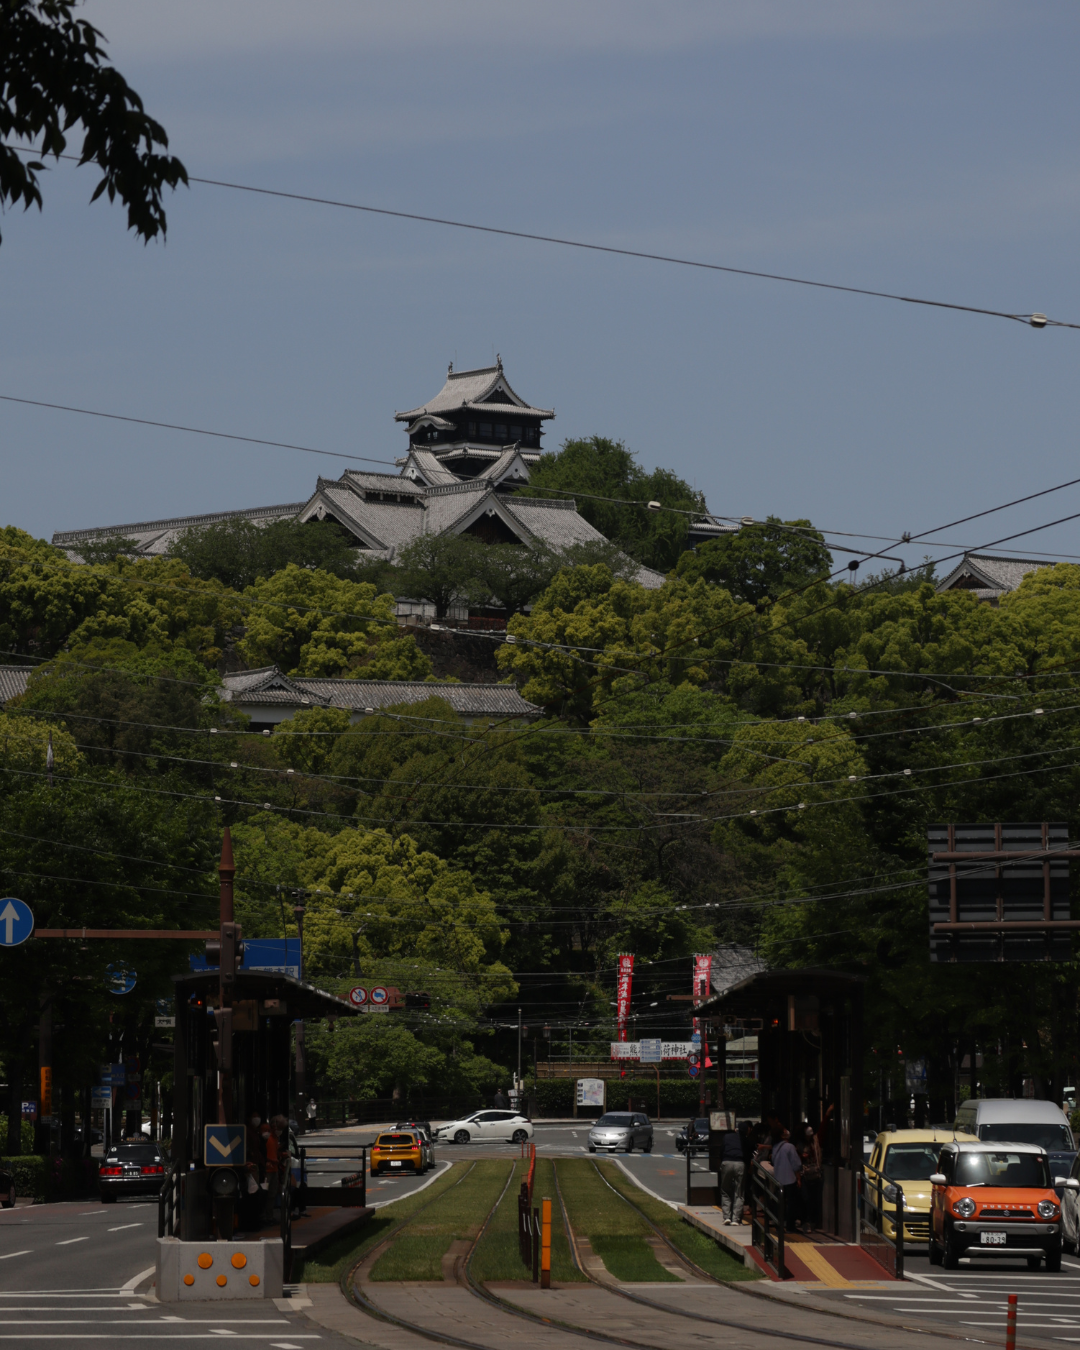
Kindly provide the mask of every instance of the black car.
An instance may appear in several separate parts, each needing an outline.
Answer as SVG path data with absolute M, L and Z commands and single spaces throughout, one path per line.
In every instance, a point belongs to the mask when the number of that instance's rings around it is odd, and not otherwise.
M 14 1207 L 16 1199 L 15 1181 L 13 1173 L 6 1169 L 0 1167 L 0 1205 L 5 1209 Z
M 675 1140 L 677 1150 L 682 1153 L 686 1150 L 689 1142 L 691 1156 L 707 1151 L 709 1138 L 709 1118 L 696 1118 L 681 1129 Z
M 124 1142 L 111 1146 L 99 1167 L 99 1192 L 102 1203 L 114 1203 L 119 1196 L 158 1195 L 164 1183 L 167 1162 L 156 1143 Z

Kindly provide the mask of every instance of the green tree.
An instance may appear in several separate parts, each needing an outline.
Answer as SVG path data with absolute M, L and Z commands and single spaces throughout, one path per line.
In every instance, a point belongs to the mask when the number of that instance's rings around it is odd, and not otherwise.
M 315 676 L 361 676 L 378 679 L 423 679 L 432 672 L 429 661 L 416 646 L 411 635 L 401 636 L 395 617 L 394 597 L 386 593 L 379 594 L 372 583 L 351 581 L 325 572 L 290 565 L 246 589 L 247 628 L 237 647 L 250 666 L 276 664 L 292 674 Z
M 577 511 L 602 534 L 637 561 L 664 572 L 673 567 L 686 547 L 689 514 L 705 511 L 704 496 L 668 470 L 658 468 L 648 475 L 622 442 L 597 436 L 565 441 L 559 453 L 544 453 L 530 472 L 528 495 L 547 496 L 537 490 L 543 488 L 578 494 Z M 647 502 L 655 500 L 668 510 L 648 511 Z M 594 498 L 619 499 L 605 502 Z
M 86 21 L 74 18 L 75 0 L 0 0 L 0 138 L 36 143 L 38 155 L 59 157 L 67 149 L 66 131 L 81 123 L 84 133 L 79 164 L 95 163 L 103 174 L 90 200 L 107 193 L 111 201 L 118 196 L 127 208 L 129 228 L 146 241 L 167 230 L 162 188 L 188 182 L 185 168 L 178 159 L 158 152 L 168 147 L 165 129 L 145 112 L 142 99 L 106 59 L 101 33 Z M 46 167 L 26 153 L 0 143 L 0 203 L 43 206 L 38 174 Z
M 785 591 L 828 577 L 832 568 L 832 558 L 820 533 L 806 520 L 781 521 L 770 516 L 766 522 L 740 526 L 738 531 L 701 544 L 681 556 L 675 570 L 677 575 L 691 581 L 700 578 L 727 589 L 736 600 L 756 603 L 766 598 L 773 599 Z
M 184 562 L 193 576 L 203 580 L 216 580 L 238 592 L 292 564 L 302 568 L 315 569 L 346 579 L 378 583 L 389 571 L 388 565 L 376 559 L 378 577 L 363 562 L 355 540 L 334 521 L 312 521 L 302 524 L 290 518 L 261 526 L 239 517 L 185 530 L 170 544 L 168 554 Z
M 437 617 L 444 618 L 455 601 L 468 602 L 476 590 L 476 580 L 487 546 L 473 535 L 425 535 L 419 536 L 401 549 L 397 556 L 398 569 L 394 587 L 398 594 L 429 601 L 435 606 Z

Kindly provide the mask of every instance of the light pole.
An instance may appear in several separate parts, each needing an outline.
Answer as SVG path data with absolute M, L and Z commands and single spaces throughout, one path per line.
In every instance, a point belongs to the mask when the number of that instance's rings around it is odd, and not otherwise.
M 522 1076 L 522 1009 L 518 1006 L 518 1060 L 517 1079 L 518 1105 L 520 1110 L 520 1103 Z

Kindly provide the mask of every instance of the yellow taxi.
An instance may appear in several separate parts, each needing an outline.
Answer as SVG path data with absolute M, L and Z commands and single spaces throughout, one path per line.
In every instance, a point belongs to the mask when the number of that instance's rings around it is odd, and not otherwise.
M 370 1168 L 372 1176 L 395 1172 L 411 1171 L 422 1175 L 427 1169 L 426 1151 L 418 1132 L 410 1130 L 396 1130 L 378 1135 L 370 1151 Z
M 869 1161 L 864 1165 L 866 1193 L 875 1203 L 879 1203 L 879 1189 L 885 1236 L 895 1238 L 895 1220 L 887 1216 L 895 1213 L 899 1187 L 904 1197 L 904 1243 L 928 1243 L 930 1235 L 930 1217 L 933 1189 L 930 1178 L 938 1172 L 938 1159 L 943 1147 L 956 1141 L 973 1141 L 974 1137 L 950 1128 L 940 1129 L 906 1129 L 882 1132 L 877 1137 Z

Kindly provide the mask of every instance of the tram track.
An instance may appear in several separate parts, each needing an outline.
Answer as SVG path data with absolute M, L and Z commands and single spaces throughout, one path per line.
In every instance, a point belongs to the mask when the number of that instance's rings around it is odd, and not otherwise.
M 487 1305 L 519 1320 L 581 1338 L 634 1350 L 672 1350 L 667 1335 L 656 1341 L 601 1331 L 558 1317 L 548 1317 L 532 1312 L 486 1288 L 472 1273 L 472 1264 L 481 1243 L 517 1172 L 512 1163 L 507 1180 L 459 1266 L 458 1285 Z M 830 1350 L 880 1350 L 880 1347 L 800 1332 L 783 1330 L 681 1309 L 618 1285 L 597 1280 L 581 1261 L 577 1239 L 570 1224 L 553 1159 L 556 1193 L 575 1266 L 590 1283 L 629 1302 L 648 1307 L 668 1317 L 800 1344 L 826 1347 Z M 341 1289 L 347 1299 L 370 1316 L 434 1342 L 467 1350 L 492 1350 L 491 1345 L 457 1336 L 400 1316 L 380 1306 L 361 1286 L 359 1267 L 376 1259 L 396 1237 L 442 1196 L 455 1189 L 449 1188 L 388 1232 L 384 1239 L 342 1274 Z M 680 1265 L 699 1280 L 726 1290 L 740 1288 L 715 1278 L 692 1261 L 630 1199 L 614 1188 L 596 1167 L 603 1182 L 636 1213 L 670 1251 Z M 987 1344 L 993 1341 L 925 1327 L 878 1323 L 892 1330 Z M 830 1315 L 826 1310 L 813 1309 L 823 1315 Z M 472 1168 L 455 1185 L 460 1185 Z

